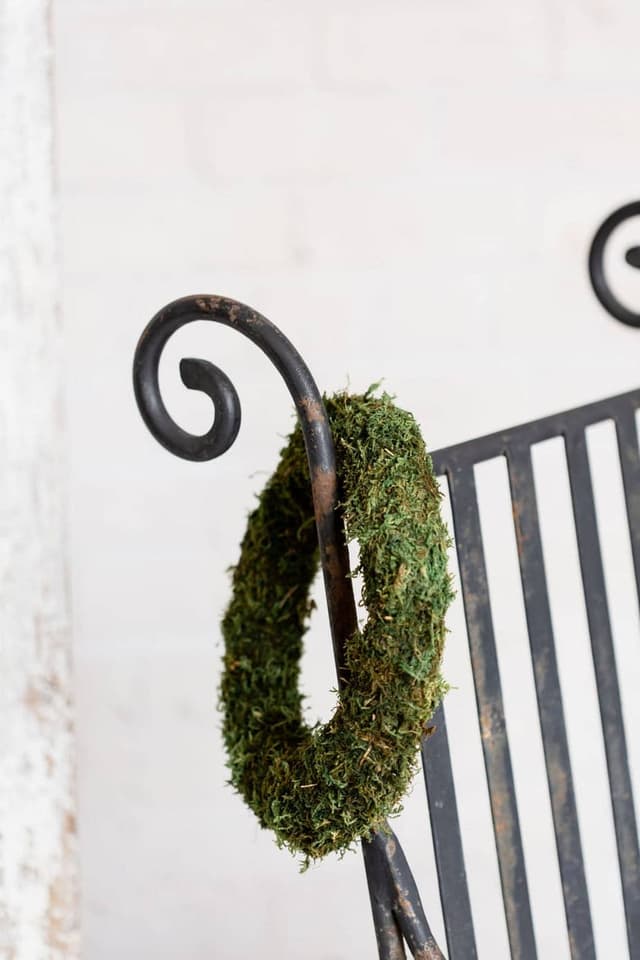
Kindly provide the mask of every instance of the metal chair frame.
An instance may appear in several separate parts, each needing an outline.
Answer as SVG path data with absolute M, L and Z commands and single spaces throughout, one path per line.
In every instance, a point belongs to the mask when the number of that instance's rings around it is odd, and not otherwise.
M 635 415 L 640 405 L 640 389 L 439 450 L 432 455 L 436 472 L 446 478 L 450 494 L 464 608 L 482 744 L 509 940 L 512 958 L 535 960 L 537 954 L 492 618 L 473 466 L 491 458 L 504 457 L 507 464 L 522 587 L 567 927 L 572 960 L 595 960 L 595 948 L 545 571 L 531 453 L 531 446 L 554 437 L 564 438 L 583 588 L 598 695 L 631 960 L 640 959 L 640 856 L 620 696 L 585 433 L 588 426 L 610 419 L 615 423 L 636 582 L 640 591 L 640 459 Z M 423 762 L 450 960 L 471 960 L 477 956 L 446 728 L 446 707 L 441 705 L 434 719 L 437 732 L 423 743 Z
M 432 455 L 435 472 L 448 482 L 477 708 L 508 935 L 513 960 L 537 960 L 537 953 L 496 648 L 474 474 L 474 465 L 502 456 L 507 464 L 529 641 L 568 934 L 571 960 L 595 960 L 595 948 L 542 548 L 531 449 L 536 444 L 557 436 L 564 439 L 583 589 L 597 686 L 625 913 L 630 960 L 640 960 L 640 856 L 628 758 L 585 431 L 589 426 L 608 419 L 615 423 L 636 582 L 640 592 L 640 459 L 636 421 L 640 389 L 442 449 Z M 198 461 L 213 459 L 231 447 L 240 426 L 240 406 L 236 390 L 221 370 L 205 360 L 182 360 L 181 375 L 186 387 L 206 392 L 217 410 L 214 424 L 205 436 L 192 436 L 172 421 L 159 392 L 158 371 L 161 353 L 169 337 L 184 324 L 205 318 L 236 329 L 262 349 L 281 373 L 296 405 L 305 438 L 338 681 L 342 685 L 343 642 L 358 626 L 341 515 L 337 505 L 337 482 L 333 442 L 320 392 L 302 358 L 278 328 L 247 306 L 226 298 L 203 295 L 176 300 L 157 313 L 140 337 L 134 361 L 134 390 L 143 419 L 156 439 L 175 455 Z M 432 720 L 436 732 L 422 743 L 422 755 L 449 960 L 475 960 L 477 953 L 446 726 L 446 708 L 441 704 Z M 429 927 L 413 877 L 397 837 L 387 830 L 375 833 L 362 844 L 380 960 L 405 959 L 405 943 L 417 960 L 445 960 Z M 609 287 L 604 270 L 604 251 L 612 231 L 627 218 L 640 214 L 640 201 L 611 213 L 595 234 L 589 258 L 590 278 L 599 301 L 621 322 L 640 327 L 640 315 L 622 306 Z M 629 265 L 640 268 L 640 247 L 626 251 Z

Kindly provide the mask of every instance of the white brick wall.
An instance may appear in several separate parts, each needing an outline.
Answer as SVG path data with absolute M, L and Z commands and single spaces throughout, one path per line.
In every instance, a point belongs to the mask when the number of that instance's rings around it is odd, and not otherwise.
M 73 580 L 80 739 L 80 808 L 87 957 L 160 958 L 306 957 L 332 960 L 374 954 L 363 873 L 357 856 L 319 867 L 301 878 L 227 787 L 214 703 L 220 653 L 217 623 L 229 595 L 225 569 L 234 560 L 246 515 L 290 424 L 287 393 L 255 348 L 223 329 L 186 329 L 168 349 L 163 375 L 171 409 L 193 428 L 209 426 L 208 405 L 179 388 L 176 362 L 181 355 L 210 356 L 234 378 L 243 403 L 244 423 L 235 448 L 217 463 L 201 466 L 174 461 L 149 438 L 133 405 L 129 365 L 137 336 L 151 314 L 168 300 L 190 292 L 220 292 L 247 301 L 282 326 L 308 360 L 322 388 L 362 388 L 379 378 L 417 415 L 432 447 L 638 385 L 638 333 L 610 321 L 596 303 L 585 276 L 586 249 L 597 223 L 615 206 L 640 194 L 640 144 L 636 127 L 640 10 L 634 0 L 504 3 L 330 0 L 321 6 L 290 2 L 57 0 L 55 14 L 59 178 L 62 195 L 65 315 L 68 334 L 68 400 L 72 439 Z M 457 739 L 476 925 L 483 956 L 505 956 L 504 927 L 496 913 L 496 874 L 486 830 L 486 803 L 477 791 L 472 697 L 460 633 L 453 632 L 448 657 L 453 723 Z M 607 955 L 624 956 L 622 920 L 612 872 L 610 829 L 596 829 L 601 811 L 585 800 L 584 817 L 599 939 L 608 939 Z M 527 826 L 541 957 L 567 958 L 556 874 L 544 874 L 542 852 L 552 856 L 548 827 Z M 438 937 L 443 936 L 419 783 L 401 829 Z M 304 680 L 314 709 L 327 715 L 332 681 L 326 626 L 320 616 L 309 635 Z M 521 772 L 524 798 L 542 789 L 533 764 Z M 640 278 L 619 273 L 630 297 L 640 301 Z M 592 749 L 576 732 L 577 767 Z

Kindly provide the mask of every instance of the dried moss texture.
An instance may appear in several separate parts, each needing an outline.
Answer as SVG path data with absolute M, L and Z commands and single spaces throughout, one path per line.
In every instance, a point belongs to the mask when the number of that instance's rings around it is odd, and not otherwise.
M 420 741 L 445 687 L 439 669 L 445 633 L 444 616 L 453 594 L 447 567 L 448 535 L 440 514 L 440 493 L 414 416 L 397 408 L 389 396 L 366 395 L 339 394 L 325 400 L 334 436 L 348 539 L 359 541 L 367 622 L 346 644 L 346 662 L 350 679 L 328 724 L 309 726 L 304 721 L 298 679 L 303 636 L 310 611 L 308 592 L 319 563 L 306 457 L 300 427 L 296 426 L 249 522 L 233 577 L 233 596 L 222 623 L 226 647 L 221 695 L 231 780 L 263 825 L 273 830 L 280 844 L 313 859 L 347 848 L 395 813 L 413 775 Z

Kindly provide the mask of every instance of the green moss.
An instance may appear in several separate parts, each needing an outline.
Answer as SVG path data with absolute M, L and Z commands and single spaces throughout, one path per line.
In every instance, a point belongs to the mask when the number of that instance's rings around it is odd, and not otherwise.
M 341 394 L 325 399 L 335 441 L 347 536 L 358 541 L 367 624 L 346 642 L 346 663 L 350 678 L 328 723 L 311 727 L 304 722 L 298 680 L 302 641 L 310 611 L 309 589 L 319 563 L 307 464 L 300 426 L 295 428 L 249 522 L 233 577 L 233 595 L 222 624 L 226 648 L 221 689 L 225 739 L 232 782 L 265 827 L 273 829 L 280 844 L 311 859 L 344 849 L 383 824 L 386 817 L 396 812 L 413 775 L 420 741 L 445 687 L 440 672 L 445 613 L 453 595 L 447 567 L 448 534 L 440 514 L 440 493 L 414 416 L 397 408 L 386 394 L 376 398 L 369 393 L 359 396 Z

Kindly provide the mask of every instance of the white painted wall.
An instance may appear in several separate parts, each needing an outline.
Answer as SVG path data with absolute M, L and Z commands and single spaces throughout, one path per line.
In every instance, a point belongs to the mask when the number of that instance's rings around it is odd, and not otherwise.
M 62 383 L 62 339 L 58 305 L 58 285 L 54 215 L 49 4 L 43 0 L 0 0 L 0 687 L 0 957 L 7 960 L 72 960 L 77 956 L 78 929 L 75 842 L 74 758 L 71 701 L 70 652 Z
M 432 448 L 638 385 L 639 332 L 614 323 L 598 306 L 586 280 L 585 257 L 594 228 L 616 205 L 640 195 L 640 141 L 637 122 L 639 6 L 632 0 L 525 0 L 519 4 L 394 0 L 327 0 L 322 4 L 248 0 L 57 0 L 54 11 L 59 177 L 62 199 L 68 407 L 71 436 L 71 547 L 79 739 L 80 827 L 86 955 L 91 960 L 144 957 L 234 960 L 252 955 L 330 960 L 375 954 L 362 866 L 357 856 L 323 864 L 302 876 L 227 787 L 215 702 L 220 656 L 219 620 L 228 597 L 227 567 L 234 560 L 248 511 L 291 424 L 287 391 L 255 348 L 228 330 L 196 327 L 181 332 L 167 350 L 163 382 L 172 412 L 192 429 L 209 427 L 209 405 L 179 387 L 176 361 L 182 355 L 208 356 L 229 373 L 241 394 L 245 421 L 234 449 L 215 464 L 193 465 L 171 458 L 148 435 L 135 409 L 130 381 L 131 358 L 138 334 L 151 315 L 168 300 L 192 292 L 223 293 L 254 305 L 283 328 L 308 360 L 322 388 L 363 388 L 382 376 L 401 404 L 414 411 Z M 553 598 L 567 698 L 577 718 L 570 728 L 599 944 L 608 940 L 607 956 L 626 956 L 598 729 L 591 718 L 593 691 L 562 490 L 546 482 L 549 548 L 560 587 Z M 553 852 L 535 727 L 517 581 L 498 475 L 483 487 L 498 537 L 490 571 L 503 599 L 497 616 L 524 820 L 541 957 L 566 958 L 556 872 L 544 865 Z M 504 926 L 497 911 L 496 879 L 460 610 L 455 609 L 447 659 L 451 724 L 481 956 L 506 957 Z M 436 932 L 443 935 L 420 782 L 399 826 Z M 303 678 L 312 716 L 327 716 L 333 682 L 326 622 L 319 613 L 309 635 Z M 630 589 L 619 600 L 618 632 L 630 729 L 640 735 L 635 692 L 640 674 L 637 615 Z M 611 584 L 629 587 L 628 550 L 621 532 L 608 552 Z M 640 303 L 639 277 L 618 272 L 630 302 Z M 619 508 L 614 488 L 603 500 L 616 506 L 606 530 L 615 532 Z

